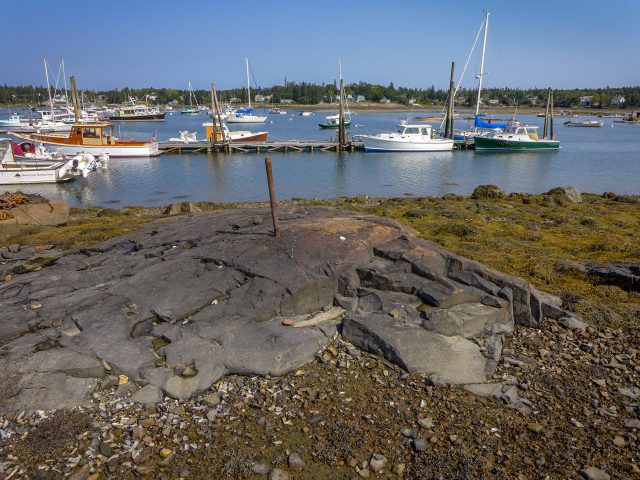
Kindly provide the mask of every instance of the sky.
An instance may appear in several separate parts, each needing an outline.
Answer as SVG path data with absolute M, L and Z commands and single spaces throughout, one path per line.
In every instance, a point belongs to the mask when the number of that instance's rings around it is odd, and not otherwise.
M 478 88 L 474 74 L 479 72 L 483 32 L 461 81 L 462 73 L 484 19 L 484 11 L 490 11 L 483 86 L 517 88 L 548 87 L 561 89 L 635 86 L 640 84 L 640 41 L 637 34 L 640 23 L 640 0 L 563 0 L 495 1 L 458 0 L 454 2 L 425 0 L 388 1 L 226 0 L 155 1 L 125 0 L 98 1 L 2 0 L 3 47 L 0 52 L 0 85 L 47 85 L 43 58 L 47 59 L 51 84 L 63 85 L 60 64 L 63 57 L 67 79 L 74 75 L 79 89 L 102 90 L 145 87 L 187 89 L 190 81 L 194 89 L 209 89 L 212 82 L 219 91 L 247 85 L 245 57 L 249 59 L 256 83 L 251 79 L 251 87 L 283 85 L 284 80 L 322 84 L 339 78 L 338 60 L 340 56 L 344 81 L 419 88 L 448 89 L 451 65 L 455 61 L 455 83 L 467 88 Z

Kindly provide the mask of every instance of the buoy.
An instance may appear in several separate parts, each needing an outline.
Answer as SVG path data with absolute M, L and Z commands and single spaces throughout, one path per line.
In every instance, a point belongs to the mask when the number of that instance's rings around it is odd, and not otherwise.
M 611 129 L 612 128 L 615 126 L 611 125 Z
M 290 121 L 292 121 L 292 118 L 290 118 Z

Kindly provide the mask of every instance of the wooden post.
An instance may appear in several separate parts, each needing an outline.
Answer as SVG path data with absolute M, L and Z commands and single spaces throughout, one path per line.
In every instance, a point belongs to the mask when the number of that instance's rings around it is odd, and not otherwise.
M 215 84 L 211 83 L 211 90 L 212 112 L 212 119 L 213 125 L 211 143 L 217 152 L 217 132 L 216 109 L 216 105 L 214 93 L 214 85 Z
M 345 144 L 345 132 L 344 109 L 344 91 L 343 80 L 341 77 L 340 82 L 340 102 L 339 125 L 339 151 L 342 152 Z
M 271 157 L 265 157 L 265 163 L 267 175 L 272 217 L 273 218 L 274 232 L 275 238 L 280 238 L 280 231 L 278 219 L 277 215 L 276 202 L 273 179 Z
M 450 139 L 454 138 L 453 130 L 454 110 L 454 96 L 455 92 L 454 85 L 454 70 L 455 62 L 452 62 L 450 82 L 450 113 L 449 118 L 450 126 L 449 131 Z
M 79 110 L 79 106 L 77 100 L 77 90 L 76 86 L 75 77 L 71 75 L 70 80 L 71 88 L 72 102 L 74 106 L 74 111 L 75 121 L 77 124 L 79 116 L 78 112 Z M 52 114 L 53 116 L 53 111 Z
M 212 109 L 215 108 L 212 112 L 212 117 L 215 117 L 217 111 L 218 119 L 218 123 L 220 124 L 221 136 L 223 144 L 223 148 L 224 152 L 229 153 L 229 146 L 227 142 L 226 135 L 224 131 L 222 119 L 221 117 L 219 104 L 217 96 L 217 92 L 214 84 L 211 83 L 213 100 L 215 100 L 215 105 L 212 105 Z M 214 136 L 217 138 L 216 123 L 214 118 Z

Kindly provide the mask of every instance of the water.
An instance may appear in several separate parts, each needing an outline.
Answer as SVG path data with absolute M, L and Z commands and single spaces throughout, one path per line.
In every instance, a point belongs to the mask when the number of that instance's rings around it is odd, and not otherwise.
M 477 185 L 493 184 L 508 192 L 542 193 L 558 186 L 571 185 L 584 192 L 601 194 L 607 190 L 619 194 L 640 194 L 640 126 L 618 123 L 607 117 L 603 128 L 567 128 L 562 124 L 570 118 L 555 118 L 554 124 L 561 147 L 560 151 L 528 152 L 486 152 L 464 151 L 429 153 L 337 153 L 333 152 L 200 154 L 173 154 L 150 158 L 111 158 L 108 169 L 66 184 L 50 185 L 24 185 L 19 188 L 26 193 L 38 193 L 50 199 L 67 200 L 72 207 L 105 206 L 161 206 L 184 201 L 236 202 L 269 200 L 264 161 L 266 154 L 272 158 L 276 196 L 278 200 L 297 198 L 331 198 L 364 194 L 374 197 L 443 195 L 447 193 L 470 195 Z M 231 125 L 231 130 L 269 131 L 269 140 L 324 140 L 337 135 L 337 131 L 319 129 L 318 125 L 330 112 L 318 112 L 308 117 L 299 116 L 295 109 L 284 115 L 269 115 L 265 124 Z M 180 130 L 197 131 L 199 139 L 205 137 L 203 122 L 210 120 L 206 115 L 194 116 L 175 114 L 166 116 L 166 122 L 121 123 L 115 128 L 121 138 L 150 139 L 157 128 L 157 140 L 179 137 Z M 408 117 L 405 113 L 359 113 L 353 115 L 352 135 L 394 130 L 396 124 Z M 524 115 L 518 118 L 523 122 L 542 126 L 544 118 Z M 456 120 L 454 129 L 465 129 L 468 121 Z M 414 116 L 432 116 L 425 112 L 414 112 Z M 494 118 L 506 120 L 509 113 Z M 583 121 L 587 117 L 580 117 L 572 121 Z M 8 185 L 4 190 L 16 190 Z

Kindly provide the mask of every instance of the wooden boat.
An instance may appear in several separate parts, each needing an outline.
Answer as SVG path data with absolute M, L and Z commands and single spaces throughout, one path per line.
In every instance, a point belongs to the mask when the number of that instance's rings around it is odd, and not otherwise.
M 225 135 L 225 137 L 235 143 L 248 142 L 263 142 L 267 141 L 268 132 L 233 131 L 229 130 L 226 124 L 222 124 Z M 212 142 L 213 136 L 213 122 L 202 123 L 206 130 L 206 137 L 208 141 Z M 217 135 L 216 140 L 218 142 L 222 142 L 222 135 L 219 124 L 216 124 L 216 131 Z
M 433 138 L 431 125 L 402 123 L 398 125 L 395 132 L 383 133 L 376 135 L 360 135 L 366 152 L 392 152 L 405 151 L 420 152 L 443 151 L 452 151 L 454 146 L 454 141 L 450 139 Z
M 74 155 L 80 153 L 90 153 L 97 156 L 101 153 L 105 153 L 112 157 L 140 157 L 155 156 L 160 154 L 155 137 L 150 142 L 141 142 L 130 140 L 123 140 L 115 137 L 114 131 L 115 125 L 111 123 L 99 123 L 83 124 L 77 123 L 71 126 L 69 134 L 55 133 L 37 133 L 29 135 L 13 134 L 17 137 L 27 140 L 38 141 L 50 148 L 57 148 L 64 147 L 66 153 Z
M 55 183 L 68 181 L 72 179 L 73 175 L 66 164 L 66 162 L 60 161 L 55 162 L 29 163 L 23 163 L 16 160 L 13 151 L 11 138 L 4 138 L 0 140 L 0 185 L 6 185 L 39 183 Z

